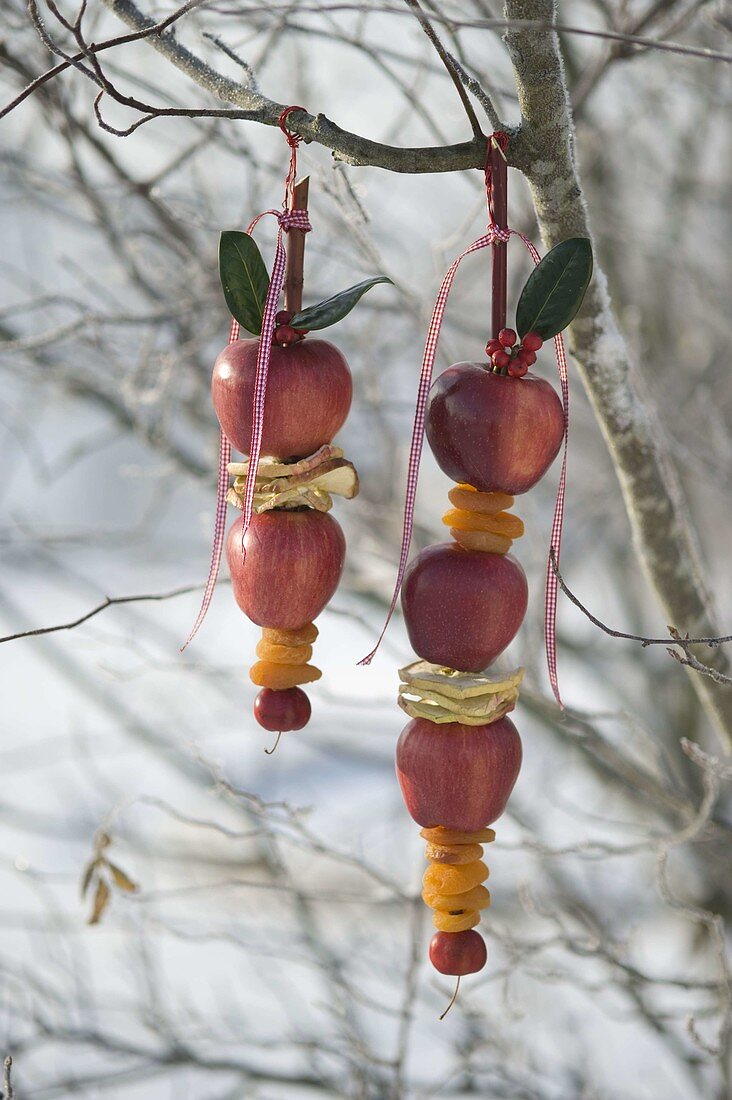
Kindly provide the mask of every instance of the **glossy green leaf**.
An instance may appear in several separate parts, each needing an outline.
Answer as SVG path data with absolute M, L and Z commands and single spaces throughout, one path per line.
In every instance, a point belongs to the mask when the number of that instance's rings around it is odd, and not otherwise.
M 225 299 L 230 313 L 245 330 L 255 335 L 261 334 L 264 306 L 269 286 L 269 276 L 256 242 L 250 235 L 240 231 L 225 231 L 221 233 L 219 251 L 219 273 Z
M 393 281 L 387 277 L 381 276 L 365 280 L 311 307 L 306 308 L 294 316 L 290 323 L 292 327 L 299 329 L 314 330 L 324 329 L 338 322 L 350 312 L 364 294 L 374 286 L 380 283 L 388 283 L 393 285 Z
M 516 328 L 520 338 L 529 332 L 536 332 L 545 340 L 552 338 L 568 326 L 580 308 L 592 275 L 593 266 L 592 249 L 589 239 L 578 237 L 563 241 L 546 254 L 531 274 L 520 296 L 516 316 Z

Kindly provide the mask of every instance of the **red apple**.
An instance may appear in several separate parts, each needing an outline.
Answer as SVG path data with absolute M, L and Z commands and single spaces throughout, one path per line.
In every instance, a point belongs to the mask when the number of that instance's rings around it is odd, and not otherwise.
M 261 626 L 277 629 L 299 629 L 315 619 L 330 600 L 338 585 L 345 560 L 345 540 L 339 524 L 328 514 L 309 509 L 296 511 L 274 510 L 253 516 L 244 541 L 246 554 L 242 561 L 241 540 L 242 516 L 233 524 L 228 533 L 226 551 L 235 597 L 239 606 L 252 621 Z
M 483 492 L 502 492 L 514 495 L 524 493 L 537 483 L 552 464 L 562 444 L 564 425 L 562 404 L 556 392 L 548 382 L 529 373 L 520 378 L 496 374 L 477 363 L 459 363 L 446 369 L 432 385 L 426 419 L 426 434 L 440 468 L 455 481 L 469 484 Z
M 476 831 L 495 821 L 503 812 L 519 773 L 522 757 L 521 740 L 515 727 L 507 716 L 495 722 L 480 726 L 468 726 L 458 723 L 437 724 L 421 718 L 413 719 L 402 731 L 396 750 L 396 770 L 406 807 L 415 821 L 425 828 L 441 827 L 462 831 Z
M 407 568 L 402 587 L 402 606 L 411 646 L 418 655 L 429 662 L 465 671 L 479 671 L 491 664 L 513 639 L 522 623 L 528 603 L 528 587 L 524 571 L 513 556 L 466 550 L 453 542 L 430 546 L 420 552 Z
M 479 933 L 472 929 L 455 933 L 438 932 L 432 937 L 429 948 L 429 957 L 433 966 L 443 975 L 462 976 L 480 971 L 486 963 L 487 953 L 485 942 Z
M 263 426 L 262 453 L 283 459 L 310 455 L 323 445 L 329 443 L 344 423 L 350 408 L 352 396 L 352 380 L 347 361 L 335 346 L 323 340 L 307 339 L 286 347 L 272 345 Z M 219 355 L 213 368 L 212 389 L 213 404 L 222 429 L 233 446 L 244 454 L 249 454 L 251 445 L 253 400 L 259 338 L 242 340 L 228 346 Z

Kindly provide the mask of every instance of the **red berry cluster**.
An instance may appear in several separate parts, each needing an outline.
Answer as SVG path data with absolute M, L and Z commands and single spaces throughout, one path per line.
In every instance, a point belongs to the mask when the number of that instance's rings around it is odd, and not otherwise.
M 291 328 L 290 323 L 294 315 L 291 311 L 283 310 L 277 313 L 275 317 L 275 328 L 273 338 L 275 344 L 283 347 L 287 347 L 300 341 L 304 338 L 308 330 Z
M 497 338 L 490 340 L 486 345 L 486 353 L 492 361 L 494 373 L 507 374 L 516 378 L 523 377 L 536 360 L 538 350 L 542 347 L 543 339 L 535 332 L 530 332 L 525 335 L 520 345 L 517 347 L 517 334 L 513 329 L 503 328 L 498 334 Z

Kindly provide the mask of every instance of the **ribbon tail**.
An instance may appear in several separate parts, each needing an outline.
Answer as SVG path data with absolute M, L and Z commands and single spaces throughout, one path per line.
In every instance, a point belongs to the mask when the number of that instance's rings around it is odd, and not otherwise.
M 558 685 L 556 626 L 558 591 L 558 578 L 554 567 L 559 568 L 560 560 L 566 489 L 569 425 L 569 391 L 567 361 L 562 337 L 559 333 L 555 338 L 555 351 L 561 386 L 564 421 L 563 457 L 552 525 L 549 558 L 547 563 L 545 613 L 545 641 L 549 678 L 554 696 L 560 708 L 564 708 Z
M 197 633 L 205 618 L 210 605 L 218 576 L 224 542 L 226 526 L 226 499 L 228 488 L 228 465 L 231 454 L 230 444 L 222 429 L 220 435 L 217 495 L 214 535 L 210 567 L 201 605 L 195 622 L 187 639 L 181 648 L 181 652 L 185 650 Z
M 454 260 L 444 277 L 433 310 L 423 356 L 411 441 L 404 512 L 402 541 L 396 582 L 384 624 L 373 650 L 358 662 L 358 666 L 366 666 L 370 664 L 382 641 L 395 610 L 407 564 L 412 537 L 414 512 L 423 441 L 427 402 L 431 384 L 435 357 L 446 305 L 456 273 L 462 260 L 471 253 L 487 246 L 493 242 L 494 233 L 488 233 L 475 241 Z

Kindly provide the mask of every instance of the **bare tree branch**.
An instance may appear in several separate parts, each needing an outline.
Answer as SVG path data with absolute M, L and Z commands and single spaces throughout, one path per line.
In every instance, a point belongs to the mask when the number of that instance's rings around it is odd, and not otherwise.
M 561 589 L 568 598 L 592 623 L 609 636 L 620 639 L 635 641 L 646 647 L 658 645 L 666 645 L 668 654 L 681 664 L 710 677 L 718 685 L 732 685 L 732 678 L 701 662 L 690 653 L 690 646 L 703 645 L 713 649 L 732 640 L 732 635 L 717 637 L 693 638 L 686 634 L 682 635 L 673 625 L 668 627 L 670 638 L 673 644 L 683 651 L 683 655 L 669 646 L 669 638 L 655 638 L 629 633 L 611 628 L 591 612 L 568 587 L 559 569 L 553 546 L 550 550 L 551 564 Z
M 31 629 L 0 637 L 0 644 L 22 638 L 39 636 L 62 631 L 71 630 L 85 623 L 111 606 L 143 602 L 158 602 L 174 598 L 200 590 L 203 586 L 198 583 L 177 588 L 165 593 L 139 595 L 120 597 L 107 597 L 99 604 L 78 618 L 69 622 L 52 626 Z

